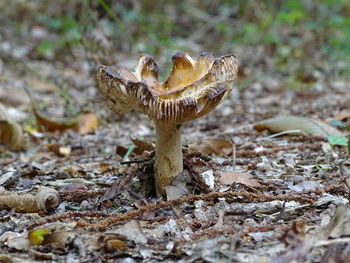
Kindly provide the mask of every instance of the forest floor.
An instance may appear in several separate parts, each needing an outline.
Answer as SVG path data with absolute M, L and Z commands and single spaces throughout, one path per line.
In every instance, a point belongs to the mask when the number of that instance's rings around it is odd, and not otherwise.
M 274 138 L 271 132 L 255 130 L 254 123 L 276 116 L 299 116 L 328 123 L 332 120 L 350 122 L 350 87 L 348 82 L 329 78 L 321 73 L 301 76 L 302 87 L 286 87 L 282 77 L 272 70 L 263 71 L 261 66 L 241 62 L 239 85 L 220 106 L 203 118 L 184 124 L 182 129 L 185 172 L 182 179 L 168 190 L 168 201 L 156 199 L 153 182 L 153 150 L 155 135 L 153 123 L 142 114 L 130 112 L 118 117 L 107 108 L 105 100 L 96 88 L 95 73 L 85 58 L 77 53 L 70 63 L 42 61 L 28 58 L 21 63 L 0 64 L 0 100 L 12 121 L 20 124 L 25 142 L 19 153 L 2 149 L 0 166 L 0 262 L 142 262 L 350 262 L 350 212 L 349 208 L 350 162 L 346 147 L 331 145 L 323 136 L 283 134 Z M 299 129 L 315 123 L 309 119 L 303 125 L 287 117 L 279 125 L 281 130 Z M 136 63 L 137 57 L 117 54 L 118 64 L 131 67 Z M 65 117 L 78 118 L 84 116 L 79 125 L 68 125 Z M 39 208 L 30 208 L 33 201 Z M 25 89 L 32 95 L 32 102 Z

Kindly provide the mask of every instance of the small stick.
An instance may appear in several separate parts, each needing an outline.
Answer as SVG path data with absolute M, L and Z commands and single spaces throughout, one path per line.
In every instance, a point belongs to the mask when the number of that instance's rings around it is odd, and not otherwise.
M 257 138 L 256 141 L 260 141 L 269 140 L 276 137 L 287 134 L 290 134 L 299 133 L 303 135 L 307 135 L 301 130 L 297 129 L 293 130 L 290 130 L 284 131 L 277 133 L 271 135 L 266 137 Z
M 233 138 L 231 138 L 232 146 L 232 168 L 234 172 L 236 165 L 236 146 L 235 142 Z

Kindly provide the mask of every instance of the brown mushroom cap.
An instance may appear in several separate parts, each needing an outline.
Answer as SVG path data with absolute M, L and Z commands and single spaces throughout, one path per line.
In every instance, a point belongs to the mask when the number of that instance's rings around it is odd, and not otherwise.
M 151 118 L 157 121 L 171 122 L 179 124 L 196 119 L 206 114 L 215 108 L 229 93 L 236 78 L 237 72 L 237 61 L 235 55 L 228 55 L 218 58 L 209 53 L 204 53 L 195 60 L 191 58 L 188 54 L 178 52 L 172 57 L 173 61 L 173 69 L 168 79 L 164 82 L 158 81 L 158 67 L 153 58 L 147 55 L 141 57 L 134 73 L 124 68 L 120 67 L 114 67 L 100 66 L 97 73 L 98 86 L 102 93 L 107 97 L 109 108 L 119 114 L 132 110 L 136 110 L 145 113 Z

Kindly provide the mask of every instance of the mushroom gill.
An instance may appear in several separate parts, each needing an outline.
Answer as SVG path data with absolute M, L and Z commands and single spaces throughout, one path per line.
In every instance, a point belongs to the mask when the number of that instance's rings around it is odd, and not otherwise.
M 130 72 L 126 68 L 100 66 L 97 73 L 98 87 L 106 97 L 109 108 L 119 114 L 132 110 L 136 110 L 144 113 L 154 120 L 156 128 L 156 149 L 155 172 L 157 194 L 161 195 L 165 194 L 165 187 L 171 184 L 173 177 L 182 172 L 181 134 L 180 129 L 182 123 L 196 119 L 205 115 L 214 109 L 229 93 L 236 78 L 238 69 L 236 57 L 232 54 L 216 58 L 211 53 L 204 53 L 195 60 L 187 54 L 178 52 L 172 57 L 173 63 L 173 68 L 167 80 L 163 82 L 158 81 L 158 67 L 153 58 L 148 55 L 141 56 L 134 72 Z

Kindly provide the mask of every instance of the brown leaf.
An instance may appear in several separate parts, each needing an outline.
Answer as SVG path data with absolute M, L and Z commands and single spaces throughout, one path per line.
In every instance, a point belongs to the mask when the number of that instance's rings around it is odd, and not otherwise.
M 33 106 L 33 112 L 35 116 L 37 124 L 38 130 L 42 132 L 67 131 L 65 130 L 71 129 L 75 129 L 77 125 L 77 123 L 78 122 L 74 121 L 70 123 L 62 123 L 50 120 L 45 117 L 41 116 Z
M 41 132 L 51 132 L 58 131 L 62 132 L 70 129 L 79 132 L 80 134 L 84 134 L 92 132 L 98 127 L 98 120 L 96 115 L 92 113 L 88 113 L 81 115 L 76 119 L 69 121 L 71 122 L 65 123 L 54 121 L 42 116 L 37 112 L 35 108 L 33 108 L 33 112 L 35 116 L 38 128 Z
M 201 173 L 206 171 L 210 169 L 210 167 L 207 162 L 204 161 L 199 158 L 192 157 L 188 159 L 188 165 L 194 173 L 200 174 Z
M 67 123 L 65 123 L 54 121 L 42 116 L 36 109 L 35 102 L 32 97 L 28 89 L 25 89 L 31 101 L 31 105 L 33 113 L 35 117 L 37 125 L 39 131 L 44 132 L 51 132 L 58 131 L 62 132 L 71 129 L 76 131 L 82 134 L 88 133 L 94 131 L 98 126 L 98 120 L 96 115 L 92 113 L 88 113 L 81 115 L 77 118 Z
M 67 227 L 61 227 L 61 229 L 53 229 L 51 233 L 45 237 L 45 239 L 44 243 L 47 244 L 54 244 L 59 248 L 63 249 L 63 250 L 67 249 L 77 235 L 76 231 L 73 230 Z
M 122 225 L 116 229 L 110 230 L 112 231 L 107 232 L 107 234 L 117 234 L 121 235 L 126 238 L 126 239 L 134 242 L 140 244 L 146 244 L 147 242 L 147 238 L 144 234 L 140 225 L 139 222 L 133 219 Z
M 111 240 L 107 240 L 105 244 L 106 250 L 110 252 L 119 251 L 125 249 L 127 247 L 124 241 L 117 239 L 109 239 Z
M 93 113 L 87 113 L 80 116 L 79 116 L 77 124 L 75 128 L 75 130 L 81 134 L 84 134 L 94 132 L 98 127 L 98 120 L 97 116 Z
M 149 141 L 143 140 L 136 138 L 130 138 L 131 140 L 140 151 L 142 152 L 146 150 L 147 151 L 153 151 L 154 147 Z
M 343 110 L 339 112 L 335 112 L 332 114 L 332 118 L 329 119 L 329 121 L 334 120 L 345 121 L 343 120 L 350 119 L 350 111 L 348 110 Z
M 12 123 L 7 121 L 1 120 L 0 121 L 0 144 L 3 144 L 8 150 L 13 151 L 18 151 L 24 148 L 24 140 L 21 127 L 16 123 Z
M 0 262 L 7 263 L 12 263 L 13 261 L 13 255 L 10 255 L 0 254 Z
M 339 205 L 341 206 L 338 206 L 334 215 L 331 221 L 328 226 L 327 226 L 323 232 L 329 234 L 325 237 L 334 239 L 343 236 L 349 236 L 350 234 L 350 210 L 347 206 L 343 205 Z
M 222 139 L 209 139 L 207 138 L 195 143 L 189 144 L 189 148 L 190 152 L 199 152 L 210 155 L 214 154 L 220 156 L 229 156 L 232 151 L 232 144 L 230 141 Z
M 250 174 L 246 173 L 235 172 L 225 171 L 220 171 L 220 178 L 219 180 L 221 184 L 227 185 L 231 185 L 232 183 L 236 183 L 243 184 L 250 187 L 258 187 L 261 185 L 260 184 L 256 179 L 252 179 L 252 177 Z
M 25 144 L 22 129 L 20 125 L 11 119 L 11 118 L 8 114 L 5 107 L 1 104 L 0 105 L 0 144 L 4 144 L 5 148 L 11 151 L 18 151 L 25 148 Z
M 116 154 L 120 156 L 124 156 L 128 150 L 129 149 L 121 145 L 117 145 L 116 150 L 115 149 Z

